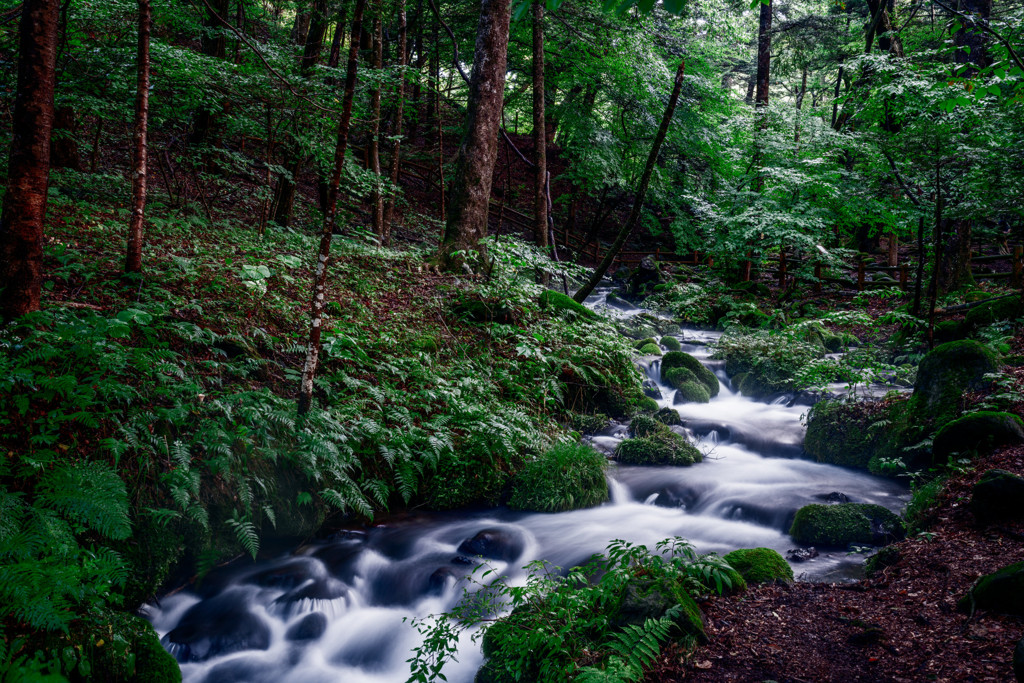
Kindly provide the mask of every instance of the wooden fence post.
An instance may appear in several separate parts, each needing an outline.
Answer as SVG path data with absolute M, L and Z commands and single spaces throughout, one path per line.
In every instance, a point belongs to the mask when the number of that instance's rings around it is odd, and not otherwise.
M 858 261 L 857 278 L 857 285 L 858 291 L 863 291 L 865 284 L 865 264 L 863 260 Z

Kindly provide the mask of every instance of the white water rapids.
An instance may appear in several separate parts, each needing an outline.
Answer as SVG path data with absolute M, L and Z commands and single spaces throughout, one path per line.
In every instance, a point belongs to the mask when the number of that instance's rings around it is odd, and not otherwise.
M 213 572 L 198 588 L 180 592 L 148 607 L 147 614 L 168 649 L 180 660 L 187 683 L 398 683 L 409 677 L 407 660 L 420 641 L 417 632 L 402 619 L 440 613 L 457 603 L 480 553 L 500 573 L 521 577 L 524 564 L 539 558 L 565 568 L 581 563 L 616 539 L 651 545 L 672 535 L 688 539 L 701 552 L 725 553 L 737 548 L 770 547 L 784 553 L 795 545 L 785 532 L 799 507 L 842 493 L 852 501 L 876 503 L 899 512 L 908 497 L 904 486 L 866 474 L 800 459 L 805 406 L 758 402 L 733 393 L 723 371 L 707 358 L 707 345 L 717 333 L 690 331 L 679 335 L 685 350 L 704 360 L 722 380 L 721 393 L 708 404 L 675 405 L 696 445 L 705 453 L 705 462 L 686 468 L 613 466 L 608 473 L 612 501 L 595 508 L 555 514 L 515 513 L 506 509 L 412 515 L 361 531 L 343 532 L 279 558 Z M 793 566 L 798 577 L 808 580 L 843 580 L 859 572 L 861 556 L 822 552 L 818 558 Z M 457 662 L 445 670 L 449 682 L 469 683 L 481 662 L 478 647 L 465 638 Z M 658 404 L 671 407 L 674 391 L 660 383 L 657 359 L 647 359 L 646 372 L 663 396 Z M 627 432 L 619 426 L 592 438 L 595 446 L 608 453 Z

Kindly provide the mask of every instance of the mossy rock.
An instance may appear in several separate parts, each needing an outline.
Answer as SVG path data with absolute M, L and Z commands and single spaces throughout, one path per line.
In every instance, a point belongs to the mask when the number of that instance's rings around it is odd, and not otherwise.
M 1024 478 L 1004 470 L 994 469 L 986 471 L 973 487 L 970 508 L 977 518 L 983 521 L 1000 521 L 1024 518 Z
M 583 444 L 565 443 L 555 446 L 527 464 L 513 477 L 508 505 L 511 509 L 541 512 L 555 512 L 592 507 L 608 501 L 609 493 L 604 471 L 607 461 L 600 453 Z
M 786 390 L 788 385 L 784 382 L 778 381 L 774 381 L 760 374 L 755 370 L 745 373 L 737 386 L 740 393 L 744 396 L 757 399 L 763 399 Z
M 985 609 L 1018 616 L 1024 616 L 1024 562 L 1018 562 L 981 577 L 967 594 L 957 602 L 957 609 L 962 612 L 972 612 L 976 609 Z
M 669 352 L 676 351 L 681 351 L 681 344 L 676 337 L 668 336 L 663 336 L 660 341 L 660 345 Z
M 852 544 L 883 545 L 905 537 L 905 527 L 903 521 L 895 514 L 880 505 L 856 503 L 843 503 L 834 505 L 813 504 L 799 508 L 789 532 L 795 541 L 802 544 L 835 547 L 846 547 Z
M 662 381 L 670 387 L 677 388 L 684 383 L 693 381 L 694 382 L 699 381 L 694 373 L 685 368 L 677 368 L 662 369 Z
M 1004 320 L 1016 320 L 1024 315 L 1024 308 L 1020 296 L 1014 295 L 996 299 L 979 305 L 969 310 L 965 317 L 964 324 L 968 329 L 973 330 Z
M 896 565 L 901 558 L 902 554 L 897 546 L 886 546 L 868 558 L 865 563 L 865 574 L 870 577 L 885 569 Z
M 816 462 L 866 470 L 875 454 L 875 434 L 869 429 L 875 418 L 866 404 L 835 401 L 820 401 L 809 411 L 804 449 Z
M 747 583 L 752 584 L 780 582 L 791 582 L 795 578 L 792 569 L 786 560 L 775 550 L 761 547 L 750 549 L 739 549 L 726 554 L 723 559 L 732 567 L 741 574 Z
M 671 351 L 662 358 L 661 370 L 664 378 L 666 371 L 676 368 L 683 368 L 691 372 L 701 384 L 705 386 L 710 397 L 717 396 L 720 388 L 719 381 L 713 372 L 702 364 L 697 358 L 681 351 Z
M 599 317 L 596 313 L 562 293 L 552 290 L 546 290 L 540 296 L 538 301 L 542 309 L 551 309 L 560 313 L 590 319 L 595 319 Z
M 645 415 L 640 415 L 632 419 L 630 425 L 630 429 L 634 437 L 647 437 L 667 431 L 667 427 L 653 416 Z
M 599 413 L 591 415 L 572 412 L 569 415 L 569 426 L 574 430 L 584 434 L 594 434 L 606 428 L 610 423 L 610 419 L 607 415 Z
M 629 414 L 633 415 L 642 414 L 653 414 L 659 410 L 659 405 L 656 400 L 642 394 L 634 398 L 630 403 Z
M 844 336 L 840 334 L 828 333 L 822 335 L 822 342 L 824 347 L 828 352 L 835 353 L 841 351 L 844 346 Z
M 615 453 L 616 459 L 621 463 L 631 465 L 656 466 L 689 466 L 702 460 L 702 453 L 683 437 L 670 431 L 666 431 L 647 437 L 627 439 L 620 443 Z
M 641 349 L 645 346 L 649 345 L 653 345 L 657 346 L 658 344 L 657 340 L 652 337 L 648 337 L 639 340 L 634 343 L 634 348 Z
M 988 411 L 981 411 L 965 415 L 944 425 L 936 435 L 933 444 L 934 461 L 939 464 L 945 463 L 955 452 L 964 455 L 986 455 L 999 447 L 1024 442 L 1024 422 L 1016 415 L 1004 412 Z
M 963 339 L 967 336 L 967 331 L 963 328 L 965 327 L 960 321 L 953 320 L 949 321 L 943 321 L 936 324 L 933 331 L 934 340 L 940 344 Z
M 695 381 L 687 381 L 679 385 L 674 401 L 676 403 L 707 403 L 711 400 L 705 385 Z
M 678 425 L 682 423 L 681 418 L 676 410 L 669 407 L 658 409 L 658 411 L 653 416 L 662 423 L 669 426 Z
M 942 344 L 927 354 L 920 363 L 914 390 L 914 400 L 920 402 L 921 411 L 933 417 L 936 426 L 940 426 L 957 416 L 959 409 L 959 401 L 964 391 L 982 389 L 987 383 L 983 375 L 996 372 L 999 367 L 995 354 L 983 344 L 972 340 L 962 340 Z
M 646 344 L 639 349 L 639 353 L 643 355 L 655 355 L 659 356 L 663 354 L 662 353 L 661 348 L 656 344 Z

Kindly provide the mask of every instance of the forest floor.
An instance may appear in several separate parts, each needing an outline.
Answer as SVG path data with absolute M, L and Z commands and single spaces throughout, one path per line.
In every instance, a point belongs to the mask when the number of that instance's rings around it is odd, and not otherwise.
M 895 545 L 900 559 L 867 579 L 849 584 L 796 583 L 788 585 L 759 585 L 733 597 L 711 599 L 702 605 L 711 642 L 688 656 L 678 647 L 667 650 L 645 681 L 774 681 L 785 683 L 815 681 L 1013 681 L 1012 649 L 1024 633 L 1024 620 L 983 610 L 971 615 L 956 612 L 956 603 L 980 576 L 1024 559 L 1024 522 L 981 525 L 967 507 L 972 484 L 988 469 L 998 468 L 1024 475 L 1024 446 L 1001 449 L 969 470 L 953 474 L 930 513 L 926 530 Z

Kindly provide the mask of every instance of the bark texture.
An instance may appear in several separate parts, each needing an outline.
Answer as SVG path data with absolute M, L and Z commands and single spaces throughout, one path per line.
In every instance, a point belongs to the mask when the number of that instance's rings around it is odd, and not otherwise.
M 546 158 L 547 133 L 545 123 L 545 72 L 544 49 L 544 30 L 543 26 L 544 8 L 543 3 L 535 1 L 533 5 L 533 137 L 535 156 L 534 181 L 534 235 L 536 244 L 541 247 L 548 247 L 548 212 L 546 190 L 547 163 Z
M 376 73 L 377 77 L 370 95 L 370 105 L 371 127 L 369 143 L 367 149 L 367 167 L 374 175 L 374 185 L 371 195 L 371 211 L 372 227 L 380 243 L 383 243 L 384 201 L 382 192 L 380 152 L 381 104 L 381 86 L 380 77 L 383 64 L 383 37 L 382 2 L 378 2 L 375 13 L 372 42 L 372 55 L 370 65 Z
M 760 5 L 757 64 L 755 106 L 764 107 L 768 105 L 769 100 L 772 17 L 773 13 L 772 0 Z
M 316 268 L 314 273 L 313 292 L 310 314 L 311 318 L 311 328 L 301 380 L 298 402 L 298 412 L 301 416 L 308 412 L 312 404 L 313 382 L 318 366 L 322 334 L 322 321 L 325 299 L 327 267 L 336 219 L 340 181 L 346 155 L 358 64 L 359 39 L 366 0 L 356 0 L 353 12 L 352 30 L 341 116 L 338 128 L 333 171 L 328 187 L 326 208 Z
M 405 0 L 397 0 L 397 11 L 399 26 L 399 33 L 397 54 L 400 77 L 396 87 L 395 96 L 395 106 L 391 126 L 391 134 L 394 138 L 389 170 L 389 178 L 393 187 L 397 187 L 400 169 L 401 157 L 401 139 L 404 116 L 405 82 L 405 67 L 408 61 L 407 42 L 407 22 Z M 392 227 L 396 198 L 393 193 L 388 199 L 385 207 L 382 225 L 381 242 L 383 246 L 390 246 L 392 242 Z
M 39 309 L 41 287 L 43 222 L 46 210 L 51 137 L 54 118 L 54 90 L 59 0 L 24 0 L 19 31 L 19 57 L 16 95 L 12 120 L 12 140 L 9 160 L 7 189 L 0 220 L 0 316 L 11 318 Z
M 126 260 L 126 272 L 142 272 L 143 225 L 147 195 L 147 149 L 150 69 L 150 38 L 152 15 L 150 0 L 137 0 L 139 15 L 137 53 L 137 85 L 133 139 L 134 147 L 134 159 L 132 179 L 132 201 Z
M 466 130 L 460 146 L 451 188 L 447 220 L 439 255 L 439 266 L 451 270 L 466 266 L 466 253 L 475 252 L 483 258 L 481 241 L 487 234 L 488 204 L 490 198 L 493 170 L 496 159 L 504 92 L 511 0 L 482 0 L 480 10 L 469 93 Z

